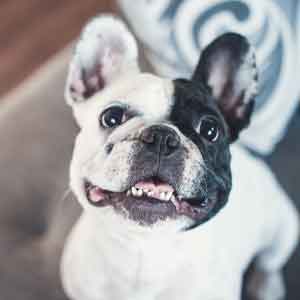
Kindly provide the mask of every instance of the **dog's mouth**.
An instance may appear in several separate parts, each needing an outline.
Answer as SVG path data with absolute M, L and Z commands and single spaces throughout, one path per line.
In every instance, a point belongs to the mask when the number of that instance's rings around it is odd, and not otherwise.
M 150 179 L 137 182 L 127 190 L 123 192 L 114 192 L 103 189 L 87 180 L 84 181 L 84 186 L 87 199 L 92 205 L 100 207 L 111 206 L 117 211 L 123 213 L 129 218 L 142 224 L 149 225 L 156 223 L 158 221 L 162 221 L 168 218 L 174 219 L 180 216 L 184 215 L 198 221 L 206 219 L 208 215 L 215 205 L 217 201 L 216 195 L 209 197 L 203 197 L 200 199 L 184 199 L 178 195 L 176 191 L 171 185 L 156 178 L 152 178 Z

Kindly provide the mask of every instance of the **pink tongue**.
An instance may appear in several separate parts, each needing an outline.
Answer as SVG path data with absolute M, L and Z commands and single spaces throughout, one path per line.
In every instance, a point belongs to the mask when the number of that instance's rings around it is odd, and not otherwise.
M 154 181 L 142 181 L 135 184 L 135 187 L 145 190 L 149 190 L 154 192 L 154 194 L 158 194 L 162 192 L 174 192 L 174 188 L 170 185 L 166 183 L 154 183 Z
M 95 202 L 95 203 L 100 201 L 104 199 L 105 195 L 103 191 L 99 188 L 97 187 L 93 187 L 89 192 L 89 197 L 91 201 Z

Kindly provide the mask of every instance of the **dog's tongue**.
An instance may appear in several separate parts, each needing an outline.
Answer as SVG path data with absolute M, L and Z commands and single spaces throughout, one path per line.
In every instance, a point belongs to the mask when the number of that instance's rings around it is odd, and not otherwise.
M 94 187 L 89 190 L 89 197 L 91 201 L 95 203 L 99 202 L 105 198 L 105 194 L 103 190 L 98 187 Z

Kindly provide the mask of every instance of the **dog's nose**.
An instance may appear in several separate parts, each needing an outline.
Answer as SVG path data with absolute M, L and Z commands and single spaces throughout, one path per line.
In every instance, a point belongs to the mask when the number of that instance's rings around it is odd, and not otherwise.
M 178 135 L 175 130 L 169 127 L 165 126 L 154 125 L 143 130 L 141 134 L 140 139 L 144 144 L 146 144 L 148 149 L 153 152 L 157 152 L 164 156 L 168 156 L 172 154 L 179 148 L 180 144 L 180 139 Z

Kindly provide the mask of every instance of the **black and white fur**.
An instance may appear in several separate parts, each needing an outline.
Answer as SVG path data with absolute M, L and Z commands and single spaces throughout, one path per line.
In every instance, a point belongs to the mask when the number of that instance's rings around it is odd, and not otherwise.
M 281 270 L 295 246 L 298 234 L 298 218 L 294 208 L 265 165 L 237 146 L 230 146 L 238 137 L 239 132 L 249 123 L 257 90 L 257 75 L 253 50 L 245 38 L 233 33 L 225 34 L 204 49 L 194 74 L 190 80 L 182 79 L 172 80 L 141 72 L 138 66 L 138 52 L 136 42 L 123 23 L 112 16 L 100 16 L 89 23 L 82 33 L 71 64 L 66 89 L 66 97 L 74 112 L 75 117 L 81 129 L 75 144 L 70 174 L 70 186 L 84 209 L 67 242 L 62 261 L 62 279 L 67 294 L 74 300 L 128 299 L 133 300 L 185 299 L 189 300 L 206 299 L 238 300 L 240 296 L 243 274 L 252 260 L 256 257 L 256 268 L 264 275 L 260 287 L 252 293 L 258 300 L 283 300 L 284 292 L 281 275 Z M 197 207 L 198 214 L 191 214 L 183 209 L 181 213 L 174 208 L 167 214 L 138 205 L 130 198 L 131 206 L 122 205 L 126 197 L 123 193 L 137 182 L 154 176 L 173 186 L 179 199 L 184 199 L 191 204 L 189 208 Z M 88 201 L 84 185 L 86 179 L 105 190 L 121 197 L 121 209 L 112 205 L 94 206 Z M 144 142 L 145 134 L 149 130 L 157 135 L 171 132 L 178 142 L 175 150 L 167 155 L 161 141 L 159 153 Z M 129 116 L 124 123 L 113 129 L 102 128 L 99 123 L 102 113 L 112 106 L 122 106 Z M 219 136 L 216 142 L 207 141 L 200 133 L 201 122 L 208 117 L 214 119 L 219 129 Z M 204 198 L 207 206 L 198 206 Z

